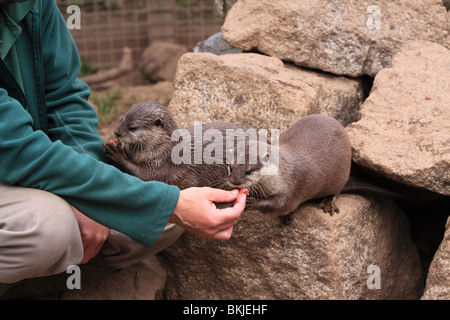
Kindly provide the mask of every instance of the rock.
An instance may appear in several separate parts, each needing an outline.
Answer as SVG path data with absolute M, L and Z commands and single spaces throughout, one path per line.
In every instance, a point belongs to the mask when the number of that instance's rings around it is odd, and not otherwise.
M 407 217 L 388 199 L 363 198 L 357 195 L 341 195 L 337 200 L 341 213 L 331 216 L 316 208 L 318 203 L 311 202 L 304 205 L 297 211 L 290 226 L 282 226 L 277 217 L 263 215 L 256 212 L 245 212 L 234 227 L 233 236 L 228 242 L 222 242 L 203 238 L 187 233 L 159 256 L 168 273 L 165 293 L 169 299 L 365 299 L 419 299 L 423 290 L 420 260 L 415 246 L 410 237 Z
M 220 16 L 225 17 L 231 8 L 237 1 L 238 0 L 215 0 L 216 9 Z
M 439 247 L 438 251 L 436 253 L 429 269 L 424 293 L 422 297 L 423 300 L 450 300 L 450 216 L 447 221 L 445 236 Z
M 67 281 L 73 284 L 70 278 L 75 273 L 63 273 L 52 276 L 25 280 L 5 293 L 2 299 L 12 299 L 67 300 L 157 300 L 161 298 L 166 279 L 166 272 L 160 264 L 159 260 L 155 257 L 148 258 L 119 271 L 114 271 L 108 268 L 100 256 L 98 256 L 84 265 L 80 265 L 80 289 L 74 288 L 70 290 L 67 286 Z
M 177 44 L 159 41 L 155 41 L 146 48 L 142 54 L 139 64 L 139 68 L 144 76 L 151 82 L 166 81 L 173 81 L 178 61 L 181 56 L 189 51 L 185 46 Z
M 279 1 L 263 0 L 247 0 L 236 3 L 228 14 L 222 29 L 224 39 L 232 46 L 248 51 L 255 50 L 287 61 L 291 61 L 298 65 L 323 70 L 331 73 L 355 77 L 367 74 L 373 77 L 382 69 L 388 66 L 392 57 L 399 49 L 403 42 L 416 39 L 433 41 L 446 44 L 450 48 L 449 36 L 450 28 L 446 11 L 441 0 L 380 1 L 372 3 L 364 0 L 302 1 L 283 0 Z
M 162 293 L 164 289 L 166 278 L 166 273 L 156 257 L 151 257 L 123 269 L 118 272 L 111 272 L 111 270 L 106 269 L 94 264 L 87 265 L 81 270 L 82 282 L 80 290 L 73 289 L 71 290 L 66 289 L 61 297 L 62 300 L 158 300 L 162 298 Z
M 376 171 L 390 179 L 410 186 L 422 188 L 444 195 L 450 196 L 450 50 L 435 43 L 420 41 L 409 42 L 393 59 L 392 67 L 382 70 L 375 78 L 371 94 L 361 107 L 359 121 L 346 128 L 353 146 L 353 161 L 363 167 Z
M 445 47 L 450 48 L 450 31 L 447 37 L 446 42 L 444 44 Z M 450 11 L 447 11 L 447 17 L 448 25 L 449 25 L 448 29 L 450 29 Z M 450 2 L 447 2 L 447 8 L 450 8 Z
M 363 98 L 361 81 L 304 70 L 292 65 L 285 64 L 279 59 L 258 54 L 248 53 L 217 56 L 210 53 L 187 53 L 180 59 L 174 83 L 175 90 L 169 107 L 175 115 L 180 115 L 177 120 L 180 127 L 190 126 L 195 121 L 209 122 L 218 121 L 226 121 L 244 124 L 260 128 L 277 128 L 284 129 L 300 117 L 312 113 L 322 113 L 334 117 L 344 124 L 354 121 Z
M 132 50 L 127 47 L 123 47 L 123 56 L 118 66 L 110 69 L 100 71 L 96 73 L 85 76 L 79 79 L 88 84 L 91 89 L 102 89 L 115 86 L 128 85 L 137 85 L 141 84 L 144 80 L 141 75 L 139 71 L 135 69 L 132 56 Z
M 204 41 L 200 42 L 195 48 L 194 46 L 193 52 L 209 52 L 217 55 L 230 54 L 234 54 L 241 53 L 242 50 L 232 47 L 227 43 L 223 40 L 221 31 L 210 37 Z

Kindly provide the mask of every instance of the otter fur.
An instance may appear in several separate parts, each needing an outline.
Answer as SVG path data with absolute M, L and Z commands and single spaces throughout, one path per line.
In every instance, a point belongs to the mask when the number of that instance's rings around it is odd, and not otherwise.
M 305 116 L 297 121 L 280 135 L 278 146 L 268 145 L 263 142 L 253 141 L 247 141 L 246 150 L 258 149 L 258 158 L 252 164 L 249 158 L 251 153 L 247 152 L 239 158 L 235 151 L 237 160 L 235 164 L 229 166 L 228 184 L 233 188 L 248 188 L 250 195 L 248 208 L 257 210 L 263 213 L 279 215 L 289 219 L 291 214 L 299 205 L 307 200 L 325 198 L 321 205 L 322 210 L 331 214 L 339 212 L 334 200 L 344 187 L 349 179 L 352 151 L 349 139 L 343 127 L 336 119 L 323 115 L 316 114 Z
M 165 107 L 153 102 L 145 102 L 133 106 L 121 119 L 120 123 L 115 132 L 118 141 L 111 141 L 104 144 L 106 155 L 113 160 L 114 165 L 121 170 L 145 181 L 158 181 L 177 186 L 181 189 L 192 187 L 202 187 L 207 186 L 231 190 L 226 181 L 227 176 L 226 153 L 226 130 L 247 130 L 246 126 L 230 123 L 210 123 L 201 125 L 201 131 L 196 130 L 194 126 L 181 129 L 188 134 L 190 141 L 187 141 L 190 149 L 190 158 L 180 164 L 173 161 L 173 151 L 180 142 L 176 139 L 172 139 L 176 131 L 180 130 L 171 112 Z M 215 130 L 223 137 L 222 146 L 222 157 L 218 162 L 205 164 L 203 160 L 199 162 L 194 158 L 196 154 L 202 154 L 211 141 L 204 139 L 204 133 L 210 130 Z M 194 141 L 201 141 L 200 145 Z

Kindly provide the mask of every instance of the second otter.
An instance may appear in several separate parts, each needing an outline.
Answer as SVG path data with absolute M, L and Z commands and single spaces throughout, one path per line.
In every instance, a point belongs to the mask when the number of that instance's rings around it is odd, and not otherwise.
M 265 213 L 283 216 L 292 213 L 299 205 L 307 200 L 325 198 L 321 205 L 322 210 L 331 214 L 339 211 L 334 201 L 336 196 L 341 192 L 348 180 L 350 172 L 352 151 L 350 142 L 342 125 L 336 120 L 330 117 L 316 114 L 303 117 L 281 134 L 278 147 L 264 144 L 263 142 L 248 141 L 246 150 L 259 149 L 259 156 L 252 164 L 249 158 L 250 152 L 237 157 L 237 163 L 229 166 L 229 186 L 236 188 L 249 188 L 251 198 L 248 207 Z

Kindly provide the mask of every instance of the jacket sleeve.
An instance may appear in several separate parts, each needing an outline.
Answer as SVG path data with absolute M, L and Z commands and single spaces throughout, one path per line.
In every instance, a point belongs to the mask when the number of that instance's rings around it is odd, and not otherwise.
M 17 100 L 10 98 L 4 89 L 0 89 L 0 180 L 6 183 L 45 190 L 61 196 L 88 216 L 104 225 L 124 233 L 145 245 L 152 245 L 158 238 L 165 226 L 178 201 L 179 191 L 177 187 L 157 182 L 144 182 L 137 178 L 123 173 L 112 166 L 104 163 L 87 154 L 80 154 L 71 147 L 64 144 L 60 141 L 52 141 L 41 130 L 33 131 L 31 117 Z
M 91 108 L 86 102 L 88 89 L 76 77 L 76 51 L 66 35 L 60 17 L 56 13 L 53 1 L 42 1 L 47 4 L 42 12 L 44 36 L 42 40 L 46 83 L 46 97 L 49 110 L 49 137 L 41 130 L 33 131 L 31 117 L 18 101 L 10 97 L 4 89 L 0 89 L 0 180 L 6 183 L 45 190 L 61 196 L 86 215 L 106 226 L 126 234 L 137 241 L 148 246 L 155 242 L 164 228 L 177 203 L 180 190 L 176 187 L 157 182 L 144 182 L 137 178 L 123 173 L 112 166 L 98 160 L 102 151 L 102 142 L 96 130 L 96 117 Z
M 80 69 L 80 61 L 77 48 L 63 18 L 54 1 L 42 1 L 42 24 L 41 28 L 42 38 L 41 42 L 42 62 L 44 70 L 45 92 L 45 99 L 48 117 L 48 130 L 50 138 L 54 141 L 59 140 L 81 153 L 87 153 L 103 161 L 108 161 L 103 152 L 103 142 L 97 132 L 98 118 L 94 110 L 87 101 L 90 94 L 90 88 L 77 77 Z

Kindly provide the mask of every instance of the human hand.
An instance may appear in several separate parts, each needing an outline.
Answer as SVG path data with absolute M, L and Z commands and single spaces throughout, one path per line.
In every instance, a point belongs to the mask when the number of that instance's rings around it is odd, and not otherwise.
M 175 209 L 168 222 L 176 223 L 186 230 L 203 237 L 212 238 L 219 240 L 226 240 L 230 239 L 234 225 L 237 221 L 245 208 L 246 196 L 245 192 L 240 194 L 238 190 L 228 191 L 206 187 L 200 188 L 193 187 L 181 191 L 179 199 Z M 222 209 L 217 208 L 214 202 L 234 202 L 233 207 Z
M 83 258 L 80 263 L 82 264 L 86 263 L 97 255 L 104 243 L 108 239 L 109 230 L 108 228 L 100 224 L 89 218 L 83 214 L 78 210 L 76 208 L 72 207 L 76 217 L 79 227 L 81 235 L 83 247 Z

